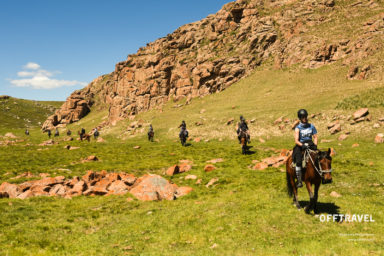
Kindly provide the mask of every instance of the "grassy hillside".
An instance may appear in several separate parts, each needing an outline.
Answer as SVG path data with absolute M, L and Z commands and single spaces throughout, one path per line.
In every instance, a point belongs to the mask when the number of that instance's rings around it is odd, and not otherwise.
M 383 255 L 384 205 L 384 162 L 382 155 L 384 144 L 374 144 L 373 139 L 377 132 L 384 132 L 383 123 L 378 129 L 372 126 L 384 113 L 382 105 L 369 105 L 372 122 L 364 122 L 351 126 L 345 119 L 341 119 L 343 131 L 351 131 L 346 141 L 337 141 L 338 135 L 330 135 L 325 126 L 335 117 L 348 116 L 367 99 L 371 99 L 372 90 L 382 90 L 382 82 L 348 81 L 339 73 L 345 74 L 344 66 L 332 65 L 316 70 L 291 69 L 287 70 L 260 69 L 222 93 L 192 100 L 191 104 L 175 108 L 180 102 L 167 104 L 162 111 L 155 110 L 142 114 L 135 119 L 154 124 L 156 143 L 146 142 L 145 132 L 138 129 L 134 135 L 125 129 L 132 121 L 122 121 L 115 126 L 101 130 L 105 143 L 71 141 L 66 143 L 61 136 L 58 145 L 47 147 L 37 145 L 48 138 L 38 130 L 32 130 L 32 136 L 26 139 L 21 128 L 13 132 L 27 141 L 11 146 L 0 146 L 0 182 L 6 181 L 16 183 L 23 182 L 26 178 L 11 178 L 30 170 L 35 176 L 42 172 L 69 177 L 83 174 L 88 170 L 124 171 L 139 176 L 148 172 L 163 175 L 166 168 L 185 158 L 194 162 L 191 172 L 168 178 L 178 185 L 193 186 L 193 193 L 174 201 L 149 202 L 125 201 L 131 195 L 100 197 L 78 197 L 71 200 L 41 197 L 24 200 L 0 199 L 0 255 L 207 255 Z M 320 139 L 330 140 L 319 144 L 323 148 L 334 147 L 337 153 L 333 161 L 333 183 L 320 187 L 319 206 L 321 214 L 336 213 L 347 214 L 371 214 L 375 223 L 322 223 L 316 215 L 308 215 L 294 207 L 285 191 L 285 173 L 279 168 L 271 168 L 261 171 L 251 170 L 252 161 L 274 155 L 272 148 L 292 148 L 292 132 L 288 127 L 281 131 L 273 122 L 277 117 L 284 116 L 294 120 L 297 108 L 306 107 L 310 113 L 323 113 L 311 121 L 318 127 Z M 240 114 L 257 121 L 250 125 L 253 141 L 250 155 L 242 156 L 234 134 L 235 124 L 225 125 L 229 118 L 238 118 Z M 107 113 L 94 111 L 78 123 L 68 126 L 74 131 L 83 127 L 89 130 L 104 120 Z M 178 124 L 185 119 L 192 137 L 200 137 L 202 142 L 190 142 L 190 146 L 182 148 L 177 140 Z M 206 160 L 222 157 L 224 162 L 215 164 L 219 169 L 209 173 L 203 171 Z M 191 173 L 202 179 L 201 186 L 183 178 Z M 91 154 L 98 156 L 102 161 L 88 163 L 79 161 Z M 308 203 L 308 193 L 302 188 L 299 195 L 302 205 Z M 219 178 L 217 184 L 209 189 L 205 186 L 211 178 Z M 67 144 L 81 147 L 71 152 L 63 148 Z M 334 190 L 342 196 L 337 198 L 329 195 Z M 345 102 L 349 103 L 347 108 L 336 107 Z M 203 126 L 194 126 L 195 121 L 201 121 Z M 265 143 L 259 142 L 259 138 L 266 139 Z M 141 149 L 132 149 L 139 144 Z M 359 100 L 351 100 L 360 95 Z M 351 146 L 358 142 L 358 147 Z
M 50 115 L 54 113 L 55 109 L 60 107 L 64 102 L 52 101 L 35 101 L 20 99 L 11 97 L 7 99 L 0 99 L 0 130 L 7 129 L 34 127 L 40 126 L 46 119 Z

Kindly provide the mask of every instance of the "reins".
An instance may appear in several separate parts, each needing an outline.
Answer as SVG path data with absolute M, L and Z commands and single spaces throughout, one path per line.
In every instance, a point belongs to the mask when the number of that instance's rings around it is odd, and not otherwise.
M 322 170 L 320 162 L 319 164 L 319 168 L 317 168 L 317 167 L 313 160 L 311 156 L 311 153 L 316 153 L 316 151 L 310 149 L 306 149 L 305 154 L 308 156 L 312 163 L 314 167 L 314 168 L 316 171 L 320 176 L 321 177 L 323 177 L 325 173 L 331 173 L 332 171 L 332 169 L 324 170 Z

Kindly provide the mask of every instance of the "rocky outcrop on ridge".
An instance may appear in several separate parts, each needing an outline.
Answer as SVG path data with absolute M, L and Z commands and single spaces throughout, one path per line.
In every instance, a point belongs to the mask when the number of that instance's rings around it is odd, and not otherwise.
M 108 123 L 113 124 L 117 121 L 150 109 L 159 108 L 165 103 L 171 100 L 177 101 L 183 99 L 189 100 L 223 90 L 249 73 L 256 67 L 266 62 L 272 62 L 275 68 L 280 68 L 299 65 L 305 68 L 317 68 L 343 59 L 343 65 L 350 66 L 347 79 L 365 79 L 375 68 L 368 64 L 361 66 L 360 61 L 365 60 L 379 51 L 384 38 L 384 14 L 379 12 L 384 8 L 375 0 L 357 2 L 326 0 L 283 0 L 279 1 L 245 0 L 238 0 L 227 4 L 218 12 L 199 21 L 182 26 L 172 33 L 140 48 L 136 54 L 130 54 L 126 60 L 116 64 L 115 69 L 111 74 L 97 78 L 84 89 L 73 93 L 62 107 L 44 123 L 43 129 L 77 121 L 88 113 L 94 104 L 99 104 L 109 110 Z M 356 24 L 350 17 L 358 17 L 369 10 L 376 14 L 362 24 Z M 358 26 L 351 36 L 346 32 L 348 27 Z M 336 29 L 325 29 L 333 23 Z M 342 21 L 337 20 L 338 17 L 345 17 Z

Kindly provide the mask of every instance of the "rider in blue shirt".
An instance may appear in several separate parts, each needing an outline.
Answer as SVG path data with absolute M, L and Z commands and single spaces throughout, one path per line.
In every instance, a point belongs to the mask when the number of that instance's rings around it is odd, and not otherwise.
M 305 149 L 317 150 L 317 145 L 318 141 L 317 130 L 313 124 L 308 123 L 308 112 L 304 109 L 300 109 L 298 112 L 298 116 L 300 123 L 296 126 L 295 131 L 295 146 L 293 150 L 293 160 L 296 165 L 297 187 L 303 187 L 301 178 L 302 174 L 301 172 L 302 168 L 303 153 Z

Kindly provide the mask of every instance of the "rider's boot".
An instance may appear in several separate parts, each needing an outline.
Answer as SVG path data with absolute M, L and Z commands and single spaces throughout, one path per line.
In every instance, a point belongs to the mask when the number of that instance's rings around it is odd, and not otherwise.
M 297 167 L 296 165 L 297 184 L 296 185 L 297 188 L 303 187 L 302 180 L 301 167 Z

